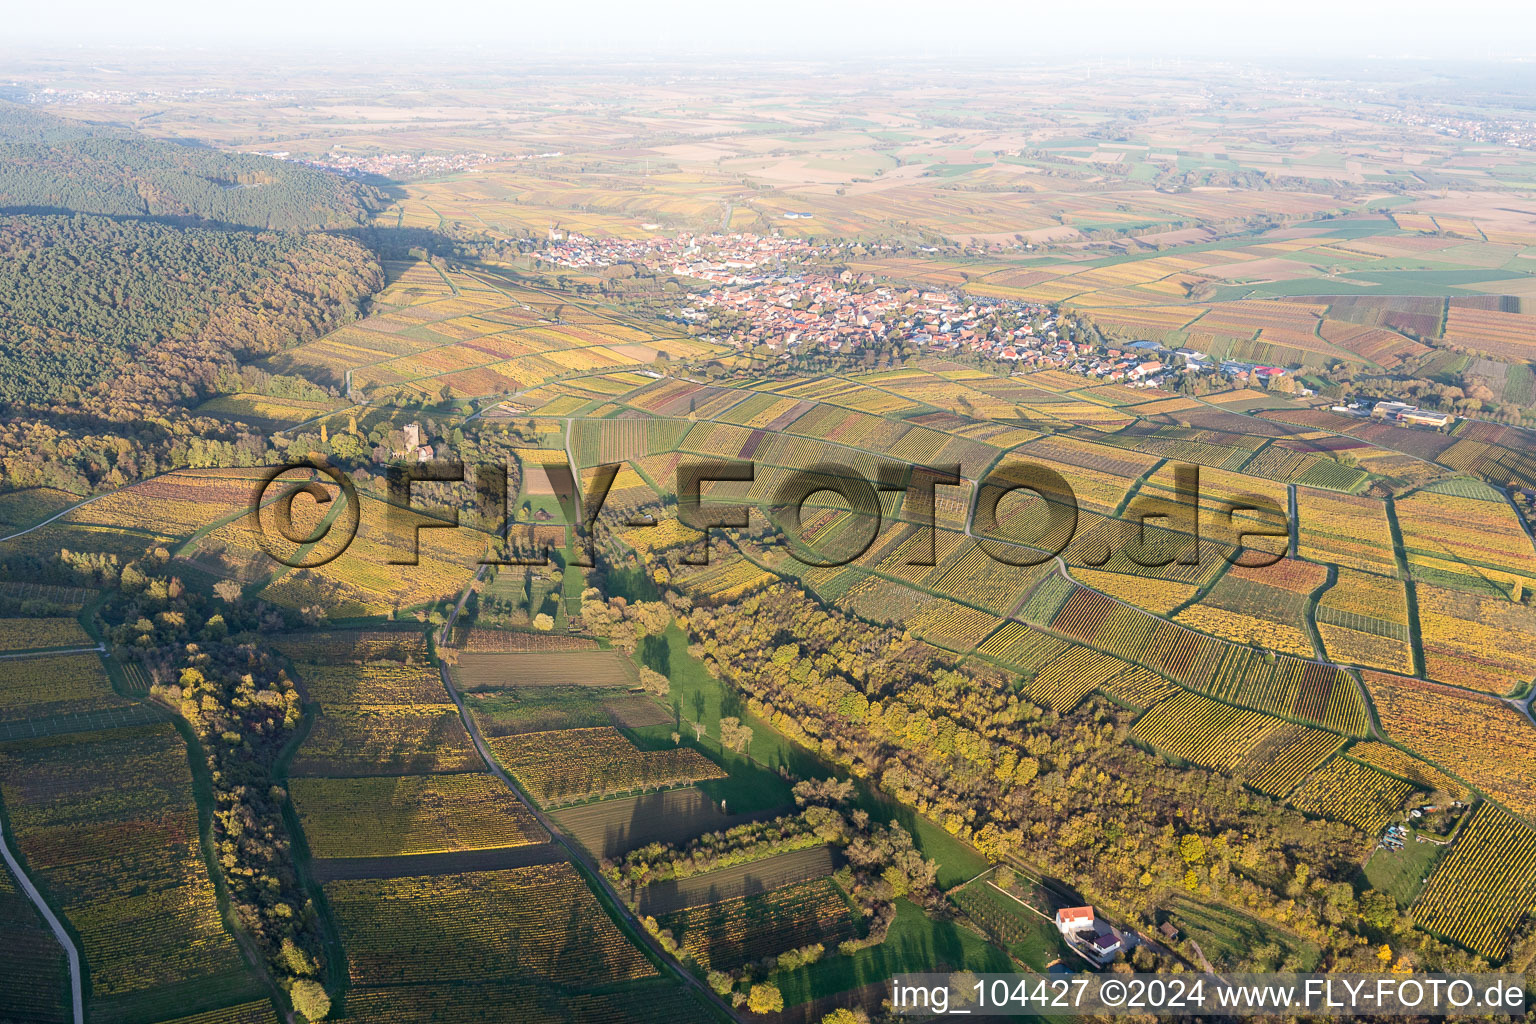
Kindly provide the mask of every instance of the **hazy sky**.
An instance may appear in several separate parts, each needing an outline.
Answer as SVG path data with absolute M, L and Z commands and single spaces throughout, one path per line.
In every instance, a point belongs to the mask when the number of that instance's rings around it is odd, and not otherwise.
M 199 44 L 235 48 L 351 44 L 361 47 L 469 45 L 514 54 L 525 53 L 650 54 L 660 58 L 697 54 L 829 57 L 880 54 L 940 57 L 1054 55 L 1070 59 L 1100 55 L 1235 57 L 1536 57 L 1536 5 L 1527 0 L 1363 0 L 1183 0 L 1169 4 L 1135 0 L 1052 0 L 1048 3 L 914 0 L 683 0 L 674 4 L 641 0 L 454 0 L 440 4 L 418 0 L 253 0 L 244 4 L 206 0 L 56 0 L 6 5 L 0 38 L 13 45 L 54 49 L 73 44 Z

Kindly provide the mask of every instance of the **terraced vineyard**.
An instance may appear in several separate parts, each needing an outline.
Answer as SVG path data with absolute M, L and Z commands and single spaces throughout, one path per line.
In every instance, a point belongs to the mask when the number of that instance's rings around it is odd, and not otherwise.
M 236 992 L 253 985 L 243 960 L 220 918 L 213 886 L 201 853 L 186 749 L 172 725 L 158 724 L 0 744 L 0 792 L 21 851 L 57 906 L 73 923 L 91 972 L 92 1005 L 99 1014 L 110 1016 L 115 1005 L 176 986 L 226 986 Z
M 1277 723 L 1262 714 L 1218 703 L 1194 693 L 1183 692 L 1162 701 L 1137 722 L 1136 734 L 1147 743 L 1174 756 L 1189 759 L 1195 754 L 1210 767 L 1233 768 L 1267 731 L 1277 727 Z
M 828 878 L 820 878 L 749 895 L 737 896 L 658 916 L 657 923 L 675 936 L 684 955 L 705 970 L 731 970 L 759 958 L 817 943 L 832 949 L 839 942 L 855 937 L 854 922 L 847 899 Z
M 1370 834 L 1376 834 L 1393 815 L 1403 809 L 1403 802 L 1413 788 L 1409 783 L 1390 778 L 1364 765 L 1345 758 L 1336 758 L 1311 777 L 1291 798 L 1291 803 L 1299 809 L 1335 820 L 1345 821 Z
M 825 845 L 816 844 L 804 849 L 792 850 L 697 874 L 677 880 L 654 882 L 641 888 L 636 898 L 641 913 L 658 915 L 729 899 L 743 898 L 751 894 L 802 883 L 831 875 L 835 864 L 833 852 Z
M 161 1024 L 277 1024 L 281 1020 L 269 1000 L 256 1000 L 220 1009 L 207 1011 L 165 1021 Z
M 1414 664 L 1405 585 L 1397 579 L 1339 568 L 1335 584 L 1323 592 L 1316 609 L 1317 628 L 1330 658 L 1339 662 L 1411 674 Z
M 494 982 L 355 989 L 348 994 L 349 1016 L 379 1024 L 407 1024 L 424 1019 L 445 1024 L 476 1024 L 515 1005 L 519 1021 L 528 1024 L 606 1024 L 617 1020 L 632 1024 L 704 1024 L 711 1019 L 695 999 L 674 984 L 659 981 L 618 986 L 602 992 L 564 992 L 545 986 Z
M 558 864 L 502 871 L 331 882 L 324 887 L 342 932 L 352 983 L 362 989 L 384 986 L 424 986 L 464 982 L 543 981 L 558 984 L 564 979 L 579 978 L 586 988 L 654 976 L 655 968 L 614 927 L 580 877 L 569 865 Z M 409 1001 L 410 992 L 397 992 L 397 996 Z M 509 940 L 516 956 L 508 956 Z
M 69 654 L 7 659 L 4 663 L 5 682 L 0 689 L 0 722 L 19 722 L 53 715 L 124 709 L 131 703 L 113 691 L 107 673 L 96 654 Z
M 1457 776 L 1494 797 L 1519 814 L 1536 817 L 1536 739 L 1523 715 L 1493 697 L 1415 680 L 1368 672 L 1363 674 L 1387 734 L 1420 753 L 1434 765 L 1453 769 Z
M 1536 675 L 1536 652 L 1523 640 L 1536 630 L 1536 609 L 1489 595 L 1468 593 L 1428 584 L 1417 586 L 1420 632 L 1423 643 L 1426 673 L 1433 679 L 1490 693 L 1507 694 L 1523 689 Z
M 600 651 L 562 651 L 546 653 L 509 654 L 493 653 L 467 653 L 461 656 L 454 674 L 457 686 L 466 690 L 497 687 L 580 686 L 626 688 L 636 685 L 637 675 L 632 662 L 615 653 Z
M 1455 799 L 1465 800 L 1470 793 L 1464 784 L 1446 773 L 1396 748 L 1377 742 L 1356 743 L 1347 751 L 1350 757 L 1383 772 L 1401 777 L 1429 791 L 1443 791 Z
M 1511 930 L 1536 903 L 1536 831 L 1493 804 L 1483 804 L 1464 828 L 1449 856 L 1445 858 L 1427 884 L 1417 906 L 1416 917 L 1425 928 L 1493 959 L 1503 956 L 1508 947 Z
M 63 617 L 38 617 L 34 618 L 0 618 L 0 651 L 8 651 L 93 646 L 88 636 L 75 619 Z
M 6 870 L 0 870 L 0 920 L 6 921 L 6 960 L 0 971 L 0 1019 L 33 1022 L 37 1024 L 69 1024 L 73 1020 L 70 999 L 68 965 L 64 949 L 32 903 Z
M 1059 609 L 1053 604 L 1040 604 L 1038 613 L 1026 605 L 1024 615 L 1048 613 L 1050 629 L 1166 675 L 1196 690 L 1271 714 L 1302 719 L 1350 735 L 1365 735 L 1366 713 L 1360 690 L 1346 674 L 1330 666 L 1230 645 L 1212 637 L 1180 627 L 1085 588 L 1071 587 Z M 1028 606 L 1047 599 L 1044 585 L 1031 596 Z
M 482 772 L 445 775 L 338 779 L 300 778 L 291 781 L 290 792 L 313 855 L 325 858 L 380 857 L 497 848 L 547 841 L 545 831 L 500 780 Z
M 1326 581 L 1327 573 L 1323 567 L 1292 560 L 1284 560 L 1262 569 L 1244 569 L 1235 565 L 1226 571 L 1209 593 L 1177 614 L 1174 620 L 1215 636 L 1305 658 L 1314 656 L 1313 644 L 1305 628 L 1307 598 Z
M 1425 488 L 1394 502 L 1409 567 L 1415 579 L 1442 587 L 1485 591 L 1518 599 L 1524 590 L 1536 585 L 1536 553 L 1519 524 L 1513 507 L 1494 489 L 1483 486 L 1474 498 Z
M 436 672 L 425 664 L 426 647 L 418 634 L 342 634 L 301 641 L 287 648 L 307 697 L 320 705 L 321 712 L 292 765 L 294 775 L 345 776 L 477 771 L 484 766 Z
M 731 820 L 716 803 L 696 788 L 689 787 L 630 797 L 624 797 L 578 805 L 558 811 L 554 816 L 564 831 L 575 838 L 596 856 L 610 858 L 653 842 L 682 842 L 709 831 L 722 831 Z
M 1346 740 L 1333 734 L 1294 726 L 1288 729 L 1278 729 L 1250 755 L 1249 761 L 1253 766 L 1248 781 L 1254 788 L 1277 798 L 1283 798 L 1307 776 L 1342 747 Z
M 650 789 L 721 778 L 726 774 L 708 758 L 688 747 L 648 751 L 639 749 L 620 732 L 611 726 L 530 733 L 492 738 L 488 741 L 497 759 L 539 803 L 547 806 L 576 802 L 592 796 L 609 796 L 640 789 Z

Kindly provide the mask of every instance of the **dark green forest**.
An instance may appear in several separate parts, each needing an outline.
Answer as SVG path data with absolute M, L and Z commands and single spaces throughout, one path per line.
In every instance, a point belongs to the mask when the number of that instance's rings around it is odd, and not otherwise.
M 381 198 L 376 189 L 323 171 L 262 156 L 223 152 L 208 147 L 157 140 L 111 126 L 86 125 L 37 112 L 14 104 L 0 103 L 0 209 L 16 212 L 81 212 L 123 217 L 157 217 L 286 230 L 337 229 L 362 226 Z
M 372 237 L 365 220 L 380 197 L 374 189 L 313 169 L 264 158 L 160 141 L 110 126 L 82 125 L 0 102 L 0 479 L 5 489 L 44 485 L 84 494 L 187 464 L 197 456 L 217 464 L 250 464 L 267 456 L 268 439 L 193 410 L 214 394 L 243 387 L 242 365 L 327 332 L 356 317 L 384 282 L 382 267 L 360 236 Z
M 173 403 L 205 395 L 221 363 L 259 357 L 329 330 L 356 315 L 358 300 L 382 285 L 378 265 L 364 247 L 346 237 L 177 228 L 146 221 L 120 221 L 98 216 L 13 216 L 0 219 L 0 402 L 37 405 L 79 395 L 111 376 L 119 394 L 140 363 L 155 367 L 146 396 Z M 175 363 L 159 358 L 169 350 L 179 354 Z

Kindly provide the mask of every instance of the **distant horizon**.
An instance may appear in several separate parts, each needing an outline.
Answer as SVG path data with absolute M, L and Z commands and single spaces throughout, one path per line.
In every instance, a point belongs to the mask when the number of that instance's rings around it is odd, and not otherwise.
M 268 59 L 282 56 L 311 58 L 324 54 L 344 60 L 384 56 L 429 62 L 446 57 L 473 57 L 488 62 L 514 57 L 530 60 L 529 68 L 547 70 L 546 66 L 580 57 L 598 66 L 623 66 L 708 70 L 738 67 L 802 67 L 859 70 L 892 70 L 879 62 L 897 59 L 907 61 L 911 70 L 965 72 L 1130 68 L 1139 71 L 1243 67 L 1265 70 L 1333 71 L 1332 77 L 1348 78 L 1360 68 L 1341 65 L 1337 56 L 1298 54 L 1247 55 L 1186 53 L 1164 57 L 1115 52 L 1069 56 L 1047 53 L 978 53 L 964 55 L 970 63 L 956 67 L 954 54 L 875 51 L 841 54 L 755 53 L 677 49 L 665 55 L 642 51 L 565 49 L 551 46 L 519 50 L 517 42 L 427 43 L 386 40 L 360 41 L 343 49 L 318 41 L 303 43 L 245 40 L 236 48 L 234 41 L 204 40 L 70 43 L 38 39 L 28 42 L 0 41 L 0 60 L 86 60 L 136 56 Z M 1353 59 L 1381 66 L 1397 64 L 1436 67 L 1508 66 L 1536 65 L 1535 52 L 1492 56 L 1401 53 L 1360 53 Z M 509 76 L 519 73 L 524 67 L 504 67 Z
M 77 1 L 11 11 L 1 52 L 61 56 L 62 49 L 263 51 L 323 49 L 333 54 L 502 50 L 508 58 L 585 56 L 624 59 L 912 59 L 951 60 L 1047 59 L 1242 60 L 1524 61 L 1536 59 L 1536 21 L 1527 5 L 1503 0 L 1471 0 L 1457 5 L 1454 17 L 1424 0 L 1343 4 L 1298 0 L 1270 13 L 1201 0 L 1172 13 L 1121 0 L 1086 9 L 1025 11 L 1015 4 L 983 2 L 949 12 L 909 0 L 831 4 L 792 0 L 747 10 L 693 0 L 649 5 L 601 0 L 577 10 L 510 10 L 503 4 L 472 0 L 454 6 L 439 22 L 423 17 L 424 9 L 395 0 L 349 0 L 328 6 L 280 0 L 263 7 L 255 22 L 241 12 L 178 0 L 152 0 L 130 7 L 98 0 Z

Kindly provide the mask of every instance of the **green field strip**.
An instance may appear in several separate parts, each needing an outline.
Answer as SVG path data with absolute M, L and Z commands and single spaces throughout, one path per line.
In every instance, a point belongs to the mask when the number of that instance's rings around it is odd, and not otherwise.
M 1399 578 L 1404 582 L 1409 626 L 1409 640 L 1413 658 L 1414 675 L 1427 679 L 1425 658 L 1422 643 L 1419 608 L 1416 591 L 1416 582 L 1410 570 L 1394 500 L 1389 497 L 1384 502 Z
M 1327 661 L 1330 657 L 1317 625 L 1317 612 L 1320 601 L 1324 593 L 1335 585 L 1337 581 L 1338 570 L 1336 565 L 1328 564 L 1327 575 L 1322 583 L 1307 595 L 1303 618 L 1303 624 L 1313 646 L 1316 659 L 1320 661 Z M 1292 488 L 1292 499 L 1294 503 L 1294 488 Z M 1293 539 L 1295 521 L 1293 515 Z

